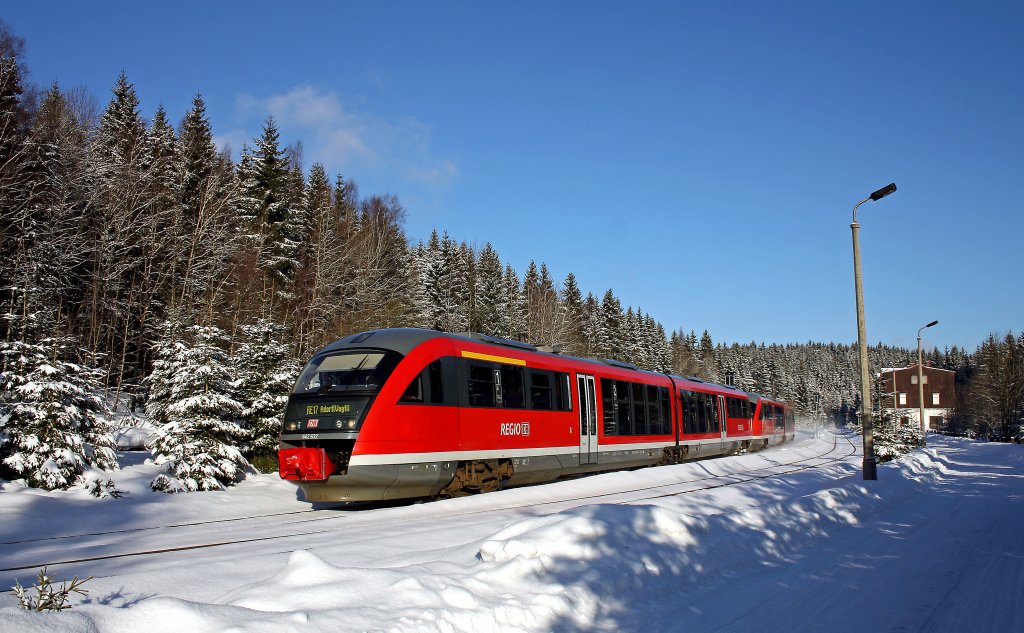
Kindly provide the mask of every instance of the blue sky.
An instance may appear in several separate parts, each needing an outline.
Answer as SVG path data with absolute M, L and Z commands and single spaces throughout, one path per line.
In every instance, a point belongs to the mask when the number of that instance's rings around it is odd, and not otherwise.
M 408 211 L 406 229 L 413 239 L 426 238 L 435 226 L 481 247 L 488 240 L 521 274 L 531 259 L 545 260 L 559 282 L 571 270 L 595 296 L 612 286 L 624 303 L 640 307 L 670 328 L 708 330 L 716 342 L 856 341 L 850 219 L 854 203 L 893 180 L 900 190 L 859 210 L 868 339 L 913 348 L 918 327 L 936 318 L 941 324 L 927 331 L 926 345 L 975 347 L 988 333 L 1024 330 L 1021 239 L 1024 226 L 1024 3 L 904 2 L 369 2 L 360 4 L 313 2 L 46 3 L 4 2 L 0 17 L 25 40 L 34 83 L 86 87 L 103 108 L 122 69 L 135 85 L 148 118 L 160 103 L 178 121 L 197 92 L 203 94 L 218 141 L 239 150 L 273 113 L 285 142 L 302 141 L 306 167 L 317 161 L 359 183 L 361 194 L 396 193 Z

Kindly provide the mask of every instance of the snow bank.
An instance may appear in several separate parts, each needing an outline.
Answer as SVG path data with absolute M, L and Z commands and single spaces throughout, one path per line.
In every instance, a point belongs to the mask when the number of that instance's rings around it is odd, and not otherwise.
M 469 565 L 443 561 L 391 568 L 362 568 L 332 565 L 310 551 L 293 551 L 284 567 L 268 578 L 252 581 L 205 605 L 164 598 L 148 600 L 120 611 L 85 606 L 102 630 L 129 631 L 146 621 L 151 632 L 300 630 L 307 631 L 509 631 L 588 630 L 620 623 L 635 609 L 658 596 L 681 595 L 696 585 L 705 587 L 751 571 L 751 565 L 777 565 L 793 560 L 836 530 L 855 527 L 870 513 L 872 494 L 860 485 L 823 491 L 792 501 L 709 517 L 690 516 L 655 505 L 592 505 L 514 523 L 479 543 L 476 559 Z
M 979 512 L 1012 512 L 1005 499 L 1024 499 L 1020 493 L 1024 451 L 1004 446 L 985 454 L 986 446 L 945 439 L 880 468 L 879 482 L 863 482 L 851 467 L 836 468 L 829 480 L 819 470 L 699 493 L 624 504 L 586 505 L 545 514 L 543 509 L 493 510 L 447 515 L 529 495 L 542 505 L 555 487 L 523 489 L 514 496 L 493 495 L 391 510 L 392 522 L 378 522 L 376 512 L 348 515 L 319 542 L 285 554 L 243 553 L 217 566 L 218 576 L 206 577 L 207 566 L 175 573 L 198 589 L 185 599 L 127 584 L 127 597 L 117 605 L 101 597 L 61 614 L 27 614 L 12 607 L 0 608 L 1 631 L 208 632 L 431 631 L 479 633 L 483 631 L 676 631 L 685 623 L 689 630 L 806 630 L 810 621 L 838 631 L 867 603 L 892 603 L 877 616 L 896 623 L 918 586 L 923 601 L 942 589 L 925 585 L 961 576 L 932 566 L 945 565 L 952 552 L 942 522 Z M 588 480 L 588 485 L 664 476 L 653 469 Z M 836 599 L 849 606 L 827 610 L 807 603 L 808 596 Z M 982 551 L 978 545 L 950 564 L 960 569 Z M 861 591 L 882 579 L 879 565 L 884 565 L 888 584 L 872 595 Z M 229 493 L 206 493 L 208 514 Z M 958 515 L 953 504 L 968 498 L 980 504 Z M 1012 525 L 994 515 L 976 515 L 986 525 Z M 907 545 L 924 547 L 923 554 L 900 559 Z M 929 538 L 904 538 L 930 526 L 936 526 Z M 992 586 L 983 575 L 964 581 L 973 586 Z M 278 499 L 282 490 L 264 481 L 266 494 Z M 1001 550 L 982 566 L 1007 563 Z M 255 494 L 262 488 L 246 484 L 236 493 Z M 965 539 L 971 530 L 961 527 L 950 538 Z M 1000 497 L 996 503 L 982 503 L 988 490 Z

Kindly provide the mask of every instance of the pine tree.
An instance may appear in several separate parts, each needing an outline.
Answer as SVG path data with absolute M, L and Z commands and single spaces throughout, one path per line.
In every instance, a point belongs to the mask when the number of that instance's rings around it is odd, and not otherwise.
M 159 428 L 152 448 L 156 462 L 166 469 L 151 482 L 152 489 L 167 492 L 185 492 L 201 490 L 218 490 L 241 479 L 251 467 L 238 448 L 250 436 L 236 421 L 242 413 L 243 405 L 234 398 L 233 376 L 226 354 L 220 346 L 226 337 L 218 328 L 210 326 L 190 326 L 184 333 L 183 340 L 161 347 L 169 356 L 157 358 L 161 368 L 158 377 L 152 377 L 151 401 L 155 394 L 167 394 L 160 416 L 168 421 Z M 167 384 L 157 385 L 157 379 L 167 380 Z
M 233 279 L 231 284 L 223 283 L 230 269 L 249 268 L 248 263 L 237 259 L 245 241 L 244 229 L 236 215 L 236 178 L 229 156 L 217 153 L 213 139 L 213 133 L 202 96 L 197 94 L 182 121 L 176 147 L 176 205 L 172 229 L 176 238 L 173 245 L 173 279 L 167 303 L 169 311 L 190 310 L 192 322 L 203 323 L 214 321 L 215 307 L 225 286 L 236 292 L 247 293 L 251 287 L 243 280 Z
M 209 193 L 209 184 L 216 166 L 216 149 L 213 142 L 212 128 L 206 112 L 205 102 L 200 94 L 196 94 L 193 99 L 191 108 L 186 114 L 181 124 L 180 139 L 180 162 L 178 190 L 182 216 L 187 226 L 196 224 L 202 214 L 202 207 L 206 203 Z
M 469 278 L 464 254 L 456 243 L 445 233 L 438 239 L 435 231 L 426 247 L 427 251 L 427 263 L 426 280 L 427 292 L 431 306 L 431 328 L 446 332 L 466 332 L 469 326 L 469 289 L 468 284 Z
M 582 296 L 574 274 L 569 272 L 562 285 L 561 295 L 558 307 L 555 342 L 559 344 L 563 353 L 576 356 L 582 355 L 587 353 L 584 330 L 584 309 Z
M 700 377 L 709 380 L 714 381 L 718 380 L 714 344 L 708 331 L 704 330 L 701 338 L 699 347 L 700 357 Z
M 405 210 L 396 196 L 373 196 L 360 202 L 358 209 L 358 223 L 347 246 L 351 254 L 352 287 L 350 291 L 352 310 L 349 331 L 355 331 L 400 325 L 404 316 L 412 310 L 406 284 L 410 282 L 406 269 L 408 245 L 402 226 Z
M 306 226 L 303 230 L 308 236 L 308 246 L 301 255 L 299 273 L 296 283 L 297 293 L 301 299 L 294 304 L 296 313 L 292 320 L 297 326 L 296 339 L 298 356 L 303 357 L 326 342 L 331 333 L 331 318 L 340 297 L 344 296 L 345 268 L 345 252 L 340 224 L 333 203 L 334 193 L 322 164 L 316 163 L 310 170 L 306 195 Z
M 537 321 L 539 328 L 537 336 L 534 340 L 542 344 L 550 345 L 556 343 L 555 325 L 558 306 L 558 295 L 546 263 L 541 263 L 537 297 Z
M 17 273 L 13 270 L 19 248 L 25 233 L 24 221 L 31 190 L 28 181 L 29 159 L 26 152 L 26 139 L 28 135 L 29 115 L 23 101 L 22 71 L 14 50 L 2 50 L 0 54 L 0 310 L 7 314 L 18 314 L 18 299 L 11 294 L 18 288 Z M 3 36 L 9 33 L 3 28 Z
M 503 281 L 504 293 L 503 310 L 501 322 L 502 336 L 514 340 L 527 340 L 527 325 L 525 299 L 520 281 L 515 271 L 510 265 L 506 265 Z
M 604 295 L 601 303 L 600 314 L 600 328 L 598 332 L 598 339 L 595 344 L 596 351 L 604 358 L 621 359 L 624 349 L 623 330 L 622 325 L 624 317 L 619 299 L 614 294 L 613 290 L 609 288 Z
M 587 357 L 593 357 L 601 355 L 598 345 L 601 340 L 602 324 L 601 316 L 602 316 L 601 304 L 592 293 L 588 293 L 587 297 L 583 303 L 583 326 L 584 348 L 580 355 Z
M 153 172 L 154 160 L 134 87 L 122 72 L 113 89 L 113 95 L 105 110 L 90 148 L 88 163 L 91 185 L 85 225 L 90 245 L 91 285 L 83 310 L 87 327 L 85 343 L 89 349 L 105 354 L 110 360 L 105 381 L 107 386 L 119 385 L 123 380 L 141 378 L 144 370 L 141 360 L 146 346 L 135 333 L 143 330 L 159 281 L 151 272 L 165 259 L 162 250 L 167 237 L 159 231 L 162 223 L 159 211 L 153 207 L 153 192 L 160 175 Z
M 264 125 L 262 137 L 255 139 L 255 150 L 243 149 L 238 176 L 241 191 L 238 204 L 240 219 L 248 226 L 249 238 L 256 250 L 258 266 L 264 274 L 263 300 L 268 306 L 291 299 L 291 288 L 298 265 L 299 238 L 295 191 L 295 179 L 292 173 L 294 165 L 280 145 L 279 132 L 272 117 L 268 117 Z
M 526 328 L 527 340 L 533 342 L 542 342 L 543 328 L 541 316 L 542 309 L 541 305 L 542 301 L 541 283 L 540 274 L 536 265 L 535 261 L 531 260 L 523 277 L 523 291 L 526 322 Z
M 488 241 L 480 253 L 475 275 L 476 283 L 474 320 L 470 330 L 498 336 L 502 334 L 502 306 L 505 301 L 502 264 L 498 255 Z
M 293 384 L 300 368 L 291 356 L 289 348 L 281 339 L 285 329 L 265 318 L 254 324 L 241 327 L 242 341 L 231 360 L 236 383 L 237 398 L 242 405 L 241 417 L 250 437 L 246 454 L 251 457 L 271 455 L 276 451 L 285 407 Z
M 31 486 L 49 490 L 66 489 L 79 482 L 87 469 L 93 467 L 108 470 L 117 470 L 115 447 L 104 413 L 98 387 L 99 372 L 61 359 L 68 351 L 71 342 L 45 338 L 38 344 L 18 342 L 0 343 L 0 354 L 3 369 L 0 373 L 0 472 L 5 479 L 22 478 Z

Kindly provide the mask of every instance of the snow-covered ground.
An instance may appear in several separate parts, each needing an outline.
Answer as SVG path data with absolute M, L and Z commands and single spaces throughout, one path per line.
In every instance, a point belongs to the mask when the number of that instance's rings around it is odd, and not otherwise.
M 861 481 L 860 456 L 845 437 L 803 435 L 793 444 L 754 454 L 675 466 L 607 474 L 546 485 L 430 503 L 314 509 L 297 498 L 296 489 L 272 476 L 256 476 L 229 491 L 170 495 L 147 490 L 156 469 L 137 453 L 122 453 L 123 470 L 110 476 L 124 497 L 98 499 L 81 490 L 48 494 L 3 481 L 0 489 L 0 587 L 30 583 L 43 563 L 55 579 L 92 575 L 88 595 L 60 614 L 21 611 L 11 593 L 0 596 L 0 631 L 61 633 L 73 631 L 159 632 L 418 631 L 1024 631 L 1024 538 L 1024 446 L 982 443 L 932 436 L 928 448 L 879 468 L 879 481 Z

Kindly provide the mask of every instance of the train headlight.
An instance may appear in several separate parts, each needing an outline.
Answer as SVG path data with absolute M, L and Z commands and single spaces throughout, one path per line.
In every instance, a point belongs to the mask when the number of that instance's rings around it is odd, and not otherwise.
M 285 427 L 286 430 L 291 431 L 297 430 L 298 426 L 298 422 L 296 421 L 288 421 L 290 422 L 286 422 Z
M 356 425 L 356 420 L 349 420 L 345 422 L 345 424 L 346 428 L 350 430 L 354 429 Z

